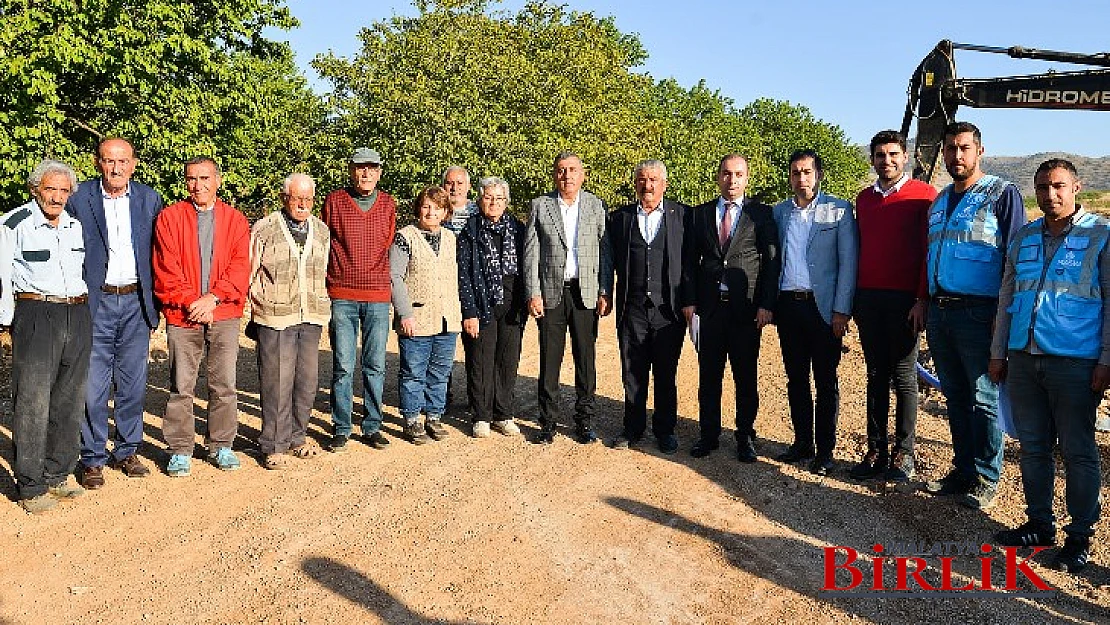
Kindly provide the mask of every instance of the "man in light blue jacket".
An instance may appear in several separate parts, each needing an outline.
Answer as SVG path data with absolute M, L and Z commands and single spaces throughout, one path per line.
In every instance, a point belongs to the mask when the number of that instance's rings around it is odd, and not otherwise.
M 825 476 L 832 467 L 832 455 L 835 445 L 839 398 L 837 371 L 841 355 L 842 341 L 851 313 L 857 274 L 858 234 L 852 203 L 820 191 L 823 174 L 822 158 L 812 150 L 797 150 L 790 156 L 789 177 L 794 196 L 775 205 L 774 212 L 782 253 L 780 292 L 775 314 L 787 381 L 788 398 L 795 435 L 794 444 L 777 458 L 785 463 L 810 460 L 809 471 Z M 809 371 L 812 367 L 817 403 L 811 397 Z

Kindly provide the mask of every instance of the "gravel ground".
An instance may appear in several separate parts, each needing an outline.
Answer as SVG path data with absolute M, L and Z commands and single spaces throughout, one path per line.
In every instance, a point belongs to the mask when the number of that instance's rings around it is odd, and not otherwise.
M 550 449 L 529 445 L 522 437 L 469 438 L 462 406 L 454 406 L 449 439 L 417 448 L 401 440 L 396 410 L 396 349 L 391 341 L 387 389 L 389 450 L 376 451 L 357 442 L 344 454 L 326 454 L 281 473 L 262 469 L 254 443 L 260 427 L 254 345 L 244 338 L 239 360 L 241 471 L 228 474 L 196 461 L 192 477 L 131 480 L 109 470 L 107 487 L 44 516 L 29 517 L 17 506 L 11 474 L 11 401 L 0 402 L 0 503 L 0 625 L 31 623 L 599 623 L 781 623 L 785 622 L 968 623 L 1110 622 L 1110 532 L 1105 521 L 1098 526 L 1094 562 L 1080 577 L 1049 570 L 1046 551 L 1030 567 L 1054 589 L 1039 597 L 938 597 L 924 591 L 909 599 L 824 595 L 824 547 L 847 546 L 868 554 L 873 543 L 981 544 L 999 529 L 1024 520 L 1015 442 L 1008 440 L 998 505 L 988 513 L 974 512 L 918 492 L 902 493 L 848 479 L 847 472 L 865 449 L 863 362 L 853 335 L 842 365 L 841 418 L 835 471 L 823 479 L 771 459 L 792 441 L 776 333 L 765 333 L 761 358 L 760 463 L 740 465 L 728 435 L 719 453 L 695 460 L 687 452 L 697 434 L 696 357 L 687 347 L 680 369 L 680 454 L 660 455 L 650 442 L 628 452 L 577 444 L 564 435 Z M 599 430 L 607 440 L 619 433 L 622 397 L 613 319 L 603 319 L 599 347 Z M 919 470 L 926 479 L 946 473 L 951 453 L 942 397 L 926 395 L 918 429 Z M 166 401 L 167 371 L 156 336 L 147 406 L 146 461 L 165 464 L 159 421 Z M 524 433 L 536 430 L 537 339 L 530 325 L 516 392 Z M 962 554 L 951 561 L 957 586 L 981 577 L 979 559 Z M 322 442 L 328 430 L 327 393 L 320 392 L 310 434 Z M 1106 500 L 1110 434 L 1099 434 Z M 1006 585 L 1004 556 L 996 555 L 992 570 L 995 587 Z M 8 357 L 0 365 L 0 396 L 10 397 Z M 940 580 L 940 561 L 931 557 L 923 577 L 930 584 Z M 573 373 L 568 365 L 563 380 L 566 405 L 572 400 Z M 323 385 L 330 377 L 330 353 L 324 344 L 321 367 Z M 1062 480 L 1057 481 L 1057 509 L 1063 515 Z M 884 587 L 892 589 L 896 572 L 889 567 Z

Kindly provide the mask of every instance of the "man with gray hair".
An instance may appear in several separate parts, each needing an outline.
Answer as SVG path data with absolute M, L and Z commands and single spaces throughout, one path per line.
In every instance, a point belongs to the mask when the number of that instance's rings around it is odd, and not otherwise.
M 87 302 L 87 288 L 83 278 L 84 248 L 81 224 L 63 210 L 77 183 L 75 174 L 67 164 L 46 159 L 33 168 L 28 184 L 32 200 L 8 213 L 0 226 L 0 327 L 11 327 L 12 361 L 14 471 L 21 505 L 30 514 L 42 513 L 56 506 L 56 500 L 69 500 L 85 492 L 79 485 L 68 483 L 68 476 L 74 471 L 79 453 L 80 430 L 85 404 L 85 389 L 91 345 L 91 320 Z
M 460 166 L 450 166 L 443 173 L 443 188 L 447 191 L 452 210 L 451 219 L 441 224 L 457 235 L 461 232 L 470 217 L 478 213 L 478 206 L 468 198 L 471 190 L 471 181 L 468 171 Z
M 615 306 L 619 347 L 625 394 L 623 431 L 613 444 L 615 449 L 627 449 L 640 441 L 646 428 L 649 375 L 654 369 L 655 407 L 651 426 L 659 448 L 663 453 L 674 454 L 679 447 L 674 431 L 677 420 L 677 371 L 686 325 L 682 310 L 686 304 L 682 295 L 684 223 L 688 207 L 664 198 L 667 187 L 667 175 L 664 163 L 658 160 L 644 160 L 636 166 L 633 179 L 637 202 L 614 210 L 607 218 L 612 266 L 616 273 Z

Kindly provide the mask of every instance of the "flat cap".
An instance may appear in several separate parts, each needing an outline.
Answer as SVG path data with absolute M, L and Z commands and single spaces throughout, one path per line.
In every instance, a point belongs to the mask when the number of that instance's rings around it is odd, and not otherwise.
M 350 164 L 381 164 L 381 155 L 375 150 L 364 147 L 360 147 L 355 150 L 349 160 Z

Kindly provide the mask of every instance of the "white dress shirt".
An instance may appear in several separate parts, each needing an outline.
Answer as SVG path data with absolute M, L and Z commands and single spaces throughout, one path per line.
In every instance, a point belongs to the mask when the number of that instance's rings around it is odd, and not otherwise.
M 637 224 L 640 231 L 641 235 L 646 243 L 651 244 L 656 236 L 662 224 L 664 216 L 664 212 L 662 206 L 662 201 L 659 205 L 649 213 L 645 211 L 642 204 L 639 204 L 637 208 Z
M 792 200 L 792 208 L 788 220 L 783 248 L 783 265 L 780 289 L 784 291 L 812 291 L 807 256 L 808 241 L 815 215 L 815 207 L 820 203 L 820 193 L 805 207 L 798 207 L 796 200 Z
M 120 197 L 111 198 L 101 182 L 101 189 L 105 218 L 105 223 L 108 239 L 108 263 L 105 284 L 113 286 L 126 286 L 136 284 L 138 280 L 132 236 L 130 205 L 131 186 L 129 182 L 127 189 Z
M 907 173 L 903 173 L 899 180 L 893 184 L 890 188 L 885 190 L 883 189 L 879 180 L 874 183 L 873 189 L 884 198 L 888 197 L 893 194 L 898 192 L 905 184 L 910 179 L 910 175 Z
M 572 280 L 578 278 L 578 252 L 577 247 L 578 241 L 579 207 L 581 195 L 579 193 L 571 204 L 566 204 L 560 195 L 556 198 L 561 212 L 567 244 L 566 262 L 564 269 L 564 280 Z

